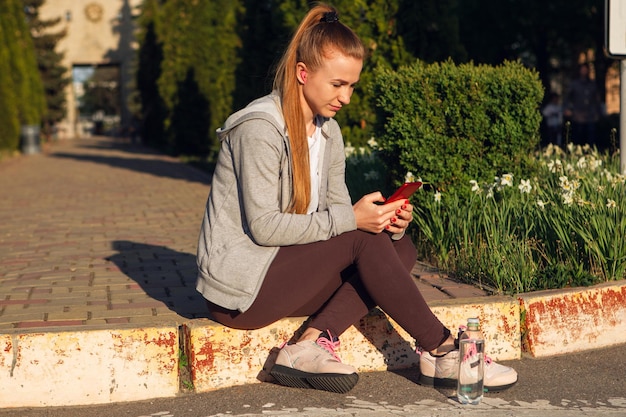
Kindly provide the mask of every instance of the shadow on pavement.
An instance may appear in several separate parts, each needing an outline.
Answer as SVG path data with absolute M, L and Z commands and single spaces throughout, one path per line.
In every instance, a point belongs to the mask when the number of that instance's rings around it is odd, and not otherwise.
M 163 303 L 178 315 L 189 319 L 202 318 L 210 318 L 204 298 L 195 290 L 197 265 L 195 255 L 173 250 L 165 246 L 154 245 L 123 240 L 117 240 L 112 246 L 118 253 L 105 259 L 114 263 L 125 274 L 136 282 L 148 296 Z M 403 369 L 409 364 L 419 364 L 419 356 L 414 349 L 394 328 L 384 315 L 378 308 L 374 308 L 370 313 L 359 321 L 355 326 L 362 335 L 383 355 L 390 371 L 395 372 L 399 363 Z M 275 361 L 278 350 L 274 349 L 268 352 L 268 356 L 257 378 L 261 381 L 272 381 L 269 372 Z M 305 320 L 289 341 L 294 343 L 307 326 L 309 320 Z M 398 374 L 410 379 L 415 375 L 398 372 Z
M 53 152 L 50 157 L 73 159 L 79 161 L 91 162 L 148 174 L 156 176 L 184 180 L 209 185 L 211 181 L 211 174 L 159 153 L 149 148 L 112 141 L 96 141 L 74 146 L 71 152 Z
M 116 241 L 111 245 L 118 253 L 106 259 L 112 262 L 125 274 L 136 282 L 143 289 L 146 294 L 154 299 L 162 302 L 178 315 L 189 319 L 198 318 L 210 318 L 204 298 L 195 290 L 196 276 L 196 255 L 176 251 L 164 246 L 160 246 L 128 241 Z

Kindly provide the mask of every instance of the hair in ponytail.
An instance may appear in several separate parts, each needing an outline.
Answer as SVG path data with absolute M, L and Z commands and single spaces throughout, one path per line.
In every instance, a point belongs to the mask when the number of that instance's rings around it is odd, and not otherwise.
M 274 88 L 281 97 L 283 114 L 285 121 L 290 143 L 293 174 L 292 193 L 290 211 L 296 213 L 306 213 L 310 200 L 310 175 L 308 143 L 305 123 L 300 101 L 298 81 L 296 75 L 296 66 L 298 62 L 304 62 L 311 71 L 317 70 L 322 64 L 324 59 L 331 50 L 339 52 L 344 55 L 363 60 L 366 54 L 366 50 L 358 36 L 349 28 L 339 21 L 336 9 L 328 5 L 320 3 L 313 7 L 300 23 L 278 65 L 274 81 Z

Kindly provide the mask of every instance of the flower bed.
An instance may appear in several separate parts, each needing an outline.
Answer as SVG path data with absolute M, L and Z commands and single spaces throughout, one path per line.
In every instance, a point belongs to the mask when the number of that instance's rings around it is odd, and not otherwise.
M 410 230 L 423 259 L 461 280 L 472 283 L 498 294 L 509 294 L 545 289 L 592 285 L 601 282 L 623 279 L 626 273 L 626 184 L 626 177 L 619 172 L 619 154 L 601 154 L 591 147 L 569 144 L 565 150 L 552 145 L 535 154 L 536 169 L 533 175 L 519 180 L 509 173 L 503 173 L 487 184 L 472 179 L 467 186 L 471 191 L 467 193 L 441 191 L 432 183 L 414 196 L 416 226 Z M 348 178 L 351 191 L 358 187 L 361 193 L 376 186 L 374 179 L 386 178 L 382 172 L 376 173 L 375 152 L 355 151 L 348 156 Z

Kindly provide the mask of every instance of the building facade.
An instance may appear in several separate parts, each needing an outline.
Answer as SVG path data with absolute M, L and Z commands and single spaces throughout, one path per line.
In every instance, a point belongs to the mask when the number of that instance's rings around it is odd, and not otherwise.
M 64 53 L 63 65 L 67 68 L 72 80 L 66 91 L 67 103 L 67 116 L 58 126 L 57 138 L 68 139 L 99 133 L 120 134 L 129 129 L 133 123 L 128 104 L 133 82 L 133 67 L 136 57 L 137 43 L 135 37 L 136 20 L 142 0 L 46 0 L 39 9 L 40 19 L 45 20 L 61 18 L 60 23 L 49 30 L 56 32 L 65 28 L 67 35 L 57 43 L 57 51 Z

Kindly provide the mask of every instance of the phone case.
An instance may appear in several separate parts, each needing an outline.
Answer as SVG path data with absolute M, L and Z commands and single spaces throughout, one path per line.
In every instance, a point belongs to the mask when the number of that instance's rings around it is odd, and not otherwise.
M 385 204 L 401 199 L 407 199 L 416 191 L 422 186 L 422 182 L 411 182 L 405 183 L 396 190 L 385 202 Z

